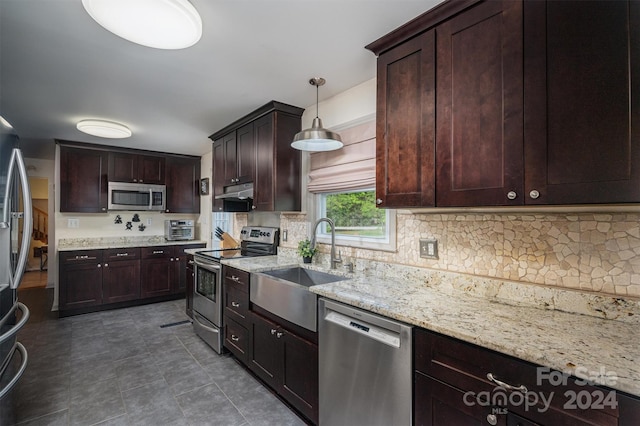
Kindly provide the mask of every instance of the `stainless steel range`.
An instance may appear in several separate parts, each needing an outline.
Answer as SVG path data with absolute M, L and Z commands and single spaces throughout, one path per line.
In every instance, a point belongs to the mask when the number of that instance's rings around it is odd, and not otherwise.
M 194 272 L 195 278 L 193 304 L 193 323 L 195 332 L 218 353 L 222 353 L 222 345 L 223 339 L 221 331 L 223 326 L 222 313 L 224 304 L 222 298 L 222 285 L 221 260 L 242 257 L 253 257 L 277 254 L 277 248 L 279 241 L 279 228 L 246 226 L 241 229 L 240 247 L 228 249 L 208 250 L 201 251 L 194 254 Z

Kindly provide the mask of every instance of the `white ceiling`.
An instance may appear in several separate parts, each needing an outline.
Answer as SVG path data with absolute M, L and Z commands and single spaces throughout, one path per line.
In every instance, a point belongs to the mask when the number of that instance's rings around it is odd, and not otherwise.
M 90 18 L 79 0 L 0 0 L 0 114 L 12 123 L 22 141 L 26 156 L 38 158 L 52 158 L 54 139 L 61 139 L 115 145 L 167 152 L 201 155 L 211 150 L 209 135 L 271 100 L 275 100 L 302 107 L 314 106 L 316 92 L 307 79 L 316 76 L 324 77 L 328 83 L 320 89 L 320 100 L 329 98 L 375 76 L 375 57 L 364 46 L 431 8 L 442 0 L 191 0 L 203 19 L 203 36 L 199 43 L 185 50 L 158 50 L 137 45 L 113 35 Z M 77 131 L 74 123 L 84 118 L 99 118 L 125 123 L 134 132 L 131 138 L 118 140 L 93 137 Z

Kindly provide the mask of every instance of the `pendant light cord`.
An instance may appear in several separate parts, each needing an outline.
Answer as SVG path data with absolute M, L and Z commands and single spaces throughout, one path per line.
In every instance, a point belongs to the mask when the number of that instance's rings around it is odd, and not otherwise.
M 316 118 L 319 118 L 319 87 L 316 83 Z

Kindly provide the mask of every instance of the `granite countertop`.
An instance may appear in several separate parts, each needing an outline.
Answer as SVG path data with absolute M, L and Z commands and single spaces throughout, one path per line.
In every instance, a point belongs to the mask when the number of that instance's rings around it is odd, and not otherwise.
M 535 307 L 506 304 L 461 292 L 451 295 L 420 281 L 372 277 L 360 274 L 346 274 L 340 270 L 339 274 L 349 278 L 342 281 L 310 287 L 310 291 L 322 296 L 487 348 L 537 364 L 575 375 L 578 372 L 593 377 L 600 373 L 610 375 L 607 386 L 640 397 L 640 328 L 637 323 L 599 318 L 592 316 Z M 256 272 L 294 266 L 310 267 L 290 260 L 281 259 L 276 256 L 222 260 L 223 264 L 250 272 Z M 326 273 L 338 272 L 324 269 Z
M 106 238 L 84 239 L 62 240 L 57 247 L 57 251 L 67 251 L 84 250 L 103 249 L 141 247 L 162 246 L 184 245 L 193 244 L 207 244 L 207 242 L 202 240 L 176 241 L 168 241 L 161 237 L 153 237 L 144 239 L 132 238 Z M 199 250 L 203 250 L 201 247 Z

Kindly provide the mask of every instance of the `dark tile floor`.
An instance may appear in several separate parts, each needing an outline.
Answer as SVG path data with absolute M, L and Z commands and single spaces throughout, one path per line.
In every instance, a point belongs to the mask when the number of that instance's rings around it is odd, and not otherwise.
M 19 291 L 19 299 L 29 307 L 32 316 L 18 337 L 28 350 L 30 365 L 16 388 L 18 425 L 280 425 L 304 425 L 303 421 L 246 371 L 231 356 L 219 356 L 194 334 L 190 323 L 161 329 L 160 325 L 186 320 L 183 300 L 168 302 L 57 319 L 49 310 L 52 290 L 34 288 Z

